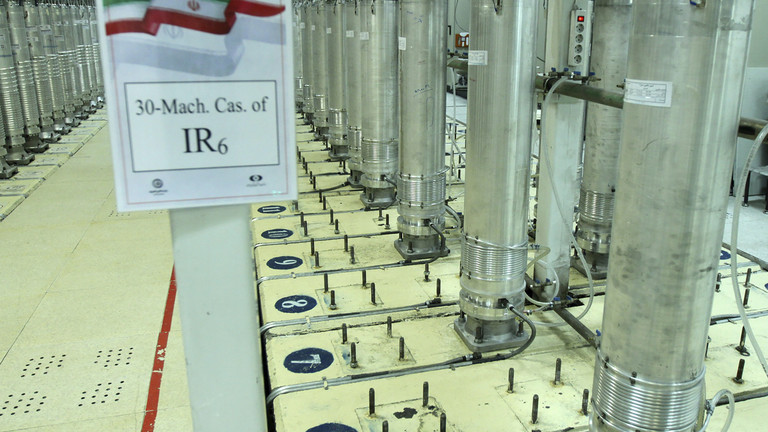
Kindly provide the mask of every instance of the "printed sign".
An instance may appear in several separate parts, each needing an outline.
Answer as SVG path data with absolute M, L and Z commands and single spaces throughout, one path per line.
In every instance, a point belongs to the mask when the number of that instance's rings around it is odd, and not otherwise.
M 284 367 L 290 371 L 296 373 L 301 373 L 306 374 L 321 371 L 327 368 L 333 363 L 334 359 L 333 355 L 328 351 L 318 348 L 305 348 L 293 352 L 284 358 Z
M 285 313 L 300 313 L 308 311 L 314 308 L 318 304 L 315 298 L 304 295 L 294 295 L 282 298 L 275 303 L 275 308 L 279 311 Z
M 292 5 L 286 0 L 193 0 L 181 2 L 173 0 L 102 0 L 98 5 L 101 25 L 102 47 L 113 151 L 117 202 L 119 211 L 180 208 L 295 199 L 297 191 L 295 168 L 293 102 Z

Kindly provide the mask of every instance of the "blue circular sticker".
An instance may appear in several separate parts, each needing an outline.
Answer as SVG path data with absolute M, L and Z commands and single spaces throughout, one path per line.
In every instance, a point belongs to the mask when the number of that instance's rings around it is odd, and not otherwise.
M 332 364 L 334 360 L 333 354 L 325 350 L 317 348 L 305 348 L 291 353 L 284 359 L 284 367 L 290 371 L 296 373 L 312 373 L 324 370 Z
M 271 229 L 265 231 L 261 233 L 261 236 L 266 239 L 283 239 L 289 237 L 293 235 L 293 231 L 286 229 Z
M 342 424 L 336 423 L 326 423 L 313 427 L 305 432 L 357 432 L 357 430 L 351 427 Z
M 301 313 L 312 309 L 318 304 L 315 298 L 304 295 L 294 295 L 282 298 L 276 302 L 275 307 L 278 311 L 285 313 Z
M 725 260 L 730 258 L 731 256 L 729 252 L 721 249 L 720 260 Z
M 303 264 L 303 260 L 301 258 L 290 256 L 280 256 L 271 259 L 267 261 L 267 266 L 272 269 L 279 270 L 287 270 L 292 269 L 298 267 Z
M 257 209 L 258 212 L 264 214 L 275 214 L 283 212 L 286 210 L 286 207 L 279 205 L 270 205 L 266 206 L 263 206 Z

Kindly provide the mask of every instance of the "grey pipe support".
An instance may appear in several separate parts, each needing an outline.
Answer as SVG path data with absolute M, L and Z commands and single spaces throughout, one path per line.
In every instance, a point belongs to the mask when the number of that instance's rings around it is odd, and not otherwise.
M 587 107 L 582 177 L 579 204 L 579 219 L 575 238 L 584 251 L 586 260 L 595 278 L 604 278 L 606 274 L 617 177 L 622 110 L 594 103 L 589 103 Z M 625 79 L 632 0 L 596 0 L 594 8 L 592 43 L 591 68 L 600 79 L 591 84 L 595 89 L 614 89 L 623 84 Z
M 464 237 L 462 245 L 460 308 L 467 318 L 457 320 L 455 326 L 460 336 L 473 351 L 489 351 L 522 345 L 529 336 L 518 331 L 519 320 L 509 309 L 510 304 L 520 311 L 524 306 L 525 274 L 527 259 L 530 162 L 535 116 L 535 64 L 536 32 L 528 30 L 538 21 L 538 5 L 532 2 L 504 2 L 499 9 L 495 0 L 477 0 L 472 3 L 471 21 L 473 50 L 484 52 L 487 58 L 484 64 L 469 65 L 467 156 L 465 184 L 465 206 Z M 483 341 L 476 341 L 477 327 L 482 328 Z
M 590 423 L 593 431 L 623 431 L 646 430 L 691 431 L 697 428 L 704 402 L 704 357 L 713 297 L 712 282 L 715 278 L 725 216 L 738 121 L 738 114 L 753 0 L 711 0 L 697 7 L 687 0 L 634 0 L 627 79 L 628 93 L 623 123 L 614 224 L 603 320 L 603 332 L 596 362 Z M 641 85 L 653 86 L 659 96 L 654 105 L 633 96 L 643 96 Z
M 400 108 L 401 116 L 400 139 L 400 158 L 398 180 L 398 228 L 404 237 L 395 242 L 396 249 L 406 259 L 442 256 L 448 253 L 439 233 L 444 227 L 446 173 L 445 160 L 445 120 L 446 88 L 447 0 L 400 0 L 400 24 L 398 46 L 400 54 Z
M 365 189 L 360 198 L 366 208 L 384 208 L 393 204 L 395 191 L 393 185 L 386 180 L 393 180 L 398 168 L 398 144 L 400 119 L 398 85 L 398 2 L 393 0 L 363 0 L 360 4 L 361 21 L 360 38 L 360 47 L 362 54 L 362 130 L 361 155 L 363 176 L 361 182 Z

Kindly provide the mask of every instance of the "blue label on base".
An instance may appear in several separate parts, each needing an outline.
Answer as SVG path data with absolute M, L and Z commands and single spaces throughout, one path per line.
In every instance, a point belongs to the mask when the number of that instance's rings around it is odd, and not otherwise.
M 267 266 L 272 269 L 279 270 L 287 270 L 295 268 L 300 266 L 303 264 L 303 260 L 301 258 L 290 256 L 280 256 L 271 259 L 267 261 Z
M 321 425 L 316 426 L 306 431 L 307 432 L 357 432 L 357 430 L 351 427 L 342 424 L 336 423 L 326 423 Z
M 318 304 L 315 298 L 304 295 L 294 295 L 282 298 L 276 302 L 275 307 L 278 311 L 285 313 L 301 313 L 312 309 Z
M 266 239 L 283 239 L 289 237 L 293 235 L 293 231 L 286 229 L 271 229 L 265 231 L 261 233 L 261 236 Z
M 257 209 L 258 212 L 264 214 L 275 214 L 280 213 L 286 210 L 286 207 L 279 205 L 270 205 L 266 206 L 263 206 Z
M 332 364 L 334 360 L 333 354 L 325 350 L 317 348 L 305 348 L 291 353 L 284 359 L 284 367 L 290 371 L 296 373 L 312 373 L 324 370 Z

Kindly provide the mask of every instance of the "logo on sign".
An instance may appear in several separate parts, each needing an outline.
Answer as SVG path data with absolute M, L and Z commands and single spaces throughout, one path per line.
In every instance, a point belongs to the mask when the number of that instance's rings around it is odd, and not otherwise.
M 269 206 L 264 206 L 260 207 L 257 211 L 260 213 L 265 214 L 275 214 L 280 213 L 286 210 L 286 207 L 279 205 L 267 205 Z
M 166 189 L 163 189 L 164 183 L 162 179 L 156 178 L 151 182 L 152 189 L 148 192 L 151 194 L 157 196 L 161 196 L 168 192 L 167 191 Z
M 267 266 L 272 269 L 279 270 L 288 270 L 293 269 L 302 265 L 304 261 L 300 258 L 291 256 L 279 256 L 271 259 L 267 261 Z
M 249 177 L 250 181 L 254 182 L 258 182 L 262 180 L 263 178 L 263 176 L 259 175 L 253 175 Z
M 261 233 L 261 236 L 266 239 L 283 239 L 289 237 L 293 235 L 293 231 L 286 229 L 270 229 L 272 230 L 267 230 Z
M 276 302 L 275 307 L 278 311 L 285 313 L 300 313 L 308 311 L 314 308 L 318 304 L 315 298 L 304 295 L 294 295 L 282 298 Z
M 290 371 L 296 373 L 313 373 L 321 371 L 327 368 L 333 363 L 334 359 L 333 355 L 328 351 L 318 348 L 305 348 L 293 352 L 287 356 L 284 361 L 284 367 Z

